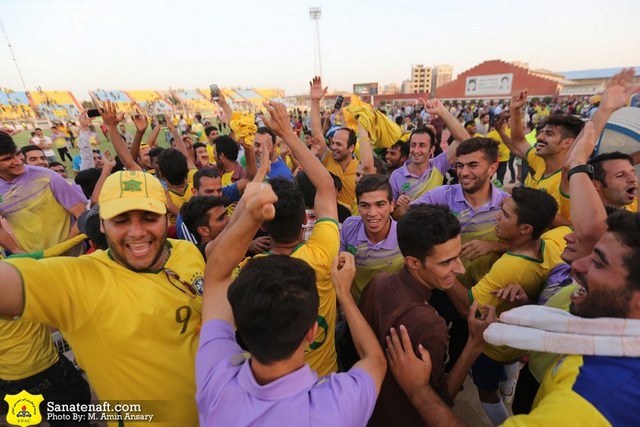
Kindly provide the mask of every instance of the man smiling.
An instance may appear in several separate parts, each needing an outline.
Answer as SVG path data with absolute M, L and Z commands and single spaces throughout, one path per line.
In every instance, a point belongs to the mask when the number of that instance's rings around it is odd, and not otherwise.
M 26 321 L 43 323 L 60 329 L 73 348 L 79 363 L 87 373 L 90 383 L 100 399 L 143 403 L 144 410 L 170 425 L 197 426 L 195 400 L 194 360 L 197 347 L 197 329 L 200 321 L 202 281 L 204 260 L 191 243 L 166 239 L 168 223 L 165 192 L 160 182 L 148 173 L 130 171 L 116 173 L 107 178 L 99 195 L 101 228 L 105 235 L 110 249 L 75 258 L 60 257 L 40 260 L 18 259 L 0 263 L 0 315 L 20 317 Z

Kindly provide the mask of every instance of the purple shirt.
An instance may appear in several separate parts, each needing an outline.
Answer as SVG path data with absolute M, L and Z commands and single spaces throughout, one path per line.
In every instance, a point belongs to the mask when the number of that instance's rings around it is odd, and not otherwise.
M 397 222 L 391 218 L 391 224 L 386 238 L 380 242 L 372 243 L 366 234 L 364 222 L 360 216 L 351 216 L 343 223 L 340 235 L 340 251 L 346 251 L 354 255 L 355 259 L 356 271 L 352 291 L 356 303 L 360 302 L 360 297 L 363 290 L 369 282 L 378 272 L 385 271 L 391 273 L 398 271 L 404 266 L 404 258 L 399 250 L 397 235 Z
M 458 219 L 461 225 L 461 235 L 463 244 L 472 240 L 484 240 L 497 241 L 498 239 L 495 234 L 496 214 L 503 200 L 511 195 L 497 188 L 491 184 L 491 198 L 486 204 L 475 210 L 468 204 L 460 184 L 445 185 L 432 190 L 411 202 L 412 205 L 417 203 L 438 204 L 446 205 Z M 490 269 L 492 265 L 500 255 L 496 253 L 491 253 L 469 261 L 464 261 L 465 273 L 458 278 L 468 287 L 475 285 Z
M 447 153 L 444 152 L 429 160 L 429 163 L 425 171 L 422 175 L 418 176 L 411 173 L 408 168 L 411 160 L 407 160 L 404 165 L 393 172 L 389 180 L 392 189 L 393 199 L 396 200 L 401 194 L 406 194 L 413 200 L 433 188 L 442 185 L 445 174 L 452 166 L 447 157 Z M 434 181 L 429 183 L 430 180 Z
M 306 364 L 299 369 L 266 385 L 260 385 L 255 381 L 249 362 L 236 342 L 234 332 L 230 324 L 221 320 L 210 320 L 203 325 L 196 360 L 196 380 L 197 388 L 196 399 L 199 410 L 200 426 L 242 426 L 255 425 L 281 427 L 285 425 L 298 426 L 365 426 L 373 411 L 376 399 L 375 383 L 366 372 L 358 368 L 352 369 L 345 373 L 333 374 L 318 379 L 316 373 Z

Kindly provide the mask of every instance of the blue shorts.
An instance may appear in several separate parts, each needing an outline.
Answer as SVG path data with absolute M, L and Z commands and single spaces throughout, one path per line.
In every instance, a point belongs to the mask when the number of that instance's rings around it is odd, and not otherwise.
M 486 391 L 497 391 L 499 388 L 499 383 L 506 380 L 507 378 L 503 363 L 495 361 L 484 354 L 481 354 L 473 365 L 472 368 L 472 375 L 474 384 L 481 390 Z

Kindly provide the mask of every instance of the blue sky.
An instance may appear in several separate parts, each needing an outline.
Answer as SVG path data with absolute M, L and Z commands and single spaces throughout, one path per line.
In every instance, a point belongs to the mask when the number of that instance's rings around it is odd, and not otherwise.
M 547 0 L 522 1 L 492 0 L 409 1 L 405 0 L 286 0 L 279 1 L 120 0 L 0 0 L 0 20 L 5 27 L 29 90 L 41 85 L 46 90 L 71 90 L 82 100 L 89 89 L 166 89 L 170 87 L 203 88 L 214 82 L 224 87 L 280 87 L 289 95 L 307 92 L 309 78 L 314 74 L 314 26 L 308 15 L 310 6 L 322 7 L 320 25 L 323 77 L 331 89 L 350 90 L 352 84 L 361 82 L 398 83 L 409 77 L 411 64 L 453 64 L 455 75 L 485 60 L 496 59 L 527 61 L 532 68 L 545 68 L 558 71 L 640 65 L 640 26 L 638 22 L 640 3 L 636 0 L 583 1 Z M 4 35 L 0 35 L 0 86 L 20 90 L 22 86 L 10 55 Z

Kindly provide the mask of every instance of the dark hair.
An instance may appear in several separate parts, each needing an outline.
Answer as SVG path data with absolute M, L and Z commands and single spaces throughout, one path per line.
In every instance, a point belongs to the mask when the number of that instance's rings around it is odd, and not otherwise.
M 218 127 L 214 126 L 208 126 L 203 130 L 205 131 L 205 135 L 208 137 L 213 130 L 219 131 Z
M 357 201 L 359 201 L 362 194 L 377 191 L 387 191 L 387 198 L 390 203 L 393 199 L 392 190 L 388 179 L 385 175 L 379 174 L 370 174 L 362 177 L 356 185 L 355 191 Z
M 305 204 L 306 208 L 313 208 L 315 203 L 316 189 L 312 182 L 304 171 L 300 171 L 295 177 L 295 181 L 298 188 L 302 194 Z M 334 183 L 334 187 L 336 190 L 336 194 L 340 192 L 342 188 L 342 182 L 339 177 L 329 171 Z
M 53 167 L 54 166 L 61 166 L 65 167 L 64 166 L 62 163 L 55 161 L 51 161 L 53 162 L 49 162 L 49 168 Z
M 74 181 L 80 186 L 85 196 L 90 199 L 94 189 L 99 179 L 101 172 L 100 170 L 94 167 L 80 171 L 76 174 Z
M 472 137 L 460 143 L 456 149 L 456 156 L 470 154 L 478 151 L 482 151 L 485 157 L 490 164 L 496 163 L 498 160 L 498 149 L 499 143 L 491 138 L 481 137 Z
M 348 132 L 347 148 L 348 147 L 356 146 L 355 145 L 357 141 L 357 136 L 355 132 L 351 129 L 346 127 L 341 127 L 334 132 L 334 136 L 339 131 L 343 130 Z
M 532 240 L 536 240 L 540 238 L 541 234 L 551 225 L 558 211 L 558 205 L 555 199 L 545 191 L 526 187 L 514 187 L 512 190 L 512 198 L 516 205 L 515 210 L 518 217 L 517 225 L 526 224 L 531 225 L 533 229 L 532 234 Z
M 198 148 L 204 147 L 205 148 L 206 148 L 206 144 L 199 142 L 197 142 L 193 144 L 192 147 L 194 151 Z
M 26 156 L 26 153 L 37 150 L 40 151 L 44 154 L 44 152 L 39 146 L 35 145 L 25 145 L 27 146 L 23 146 L 20 150 L 22 153 L 22 154 Z
M 630 155 L 617 151 L 613 152 L 605 153 L 600 154 L 593 158 L 587 162 L 592 165 L 594 169 L 594 175 L 593 179 L 599 182 L 606 187 L 605 176 L 605 172 L 604 168 L 603 163 L 610 160 L 625 160 L 629 161 L 632 166 L 633 164 L 633 159 Z
M 270 181 L 271 187 L 276 194 L 278 199 L 275 205 L 276 214 L 274 219 L 264 223 L 264 227 L 274 241 L 280 243 L 290 243 L 295 241 L 300 238 L 301 232 L 301 228 L 305 218 L 305 203 L 301 192 L 294 183 L 282 178 L 277 178 Z
M 203 177 L 218 178 L 219 176 L 218 172 L 214 169 L 210 168 L 201 168 L 194 174 L 193 179 L 193 185 L 196 191 L 199 191 L 201 185 L 201 181 Z
M 276 136 L 274 132 L 270 129 L 266 127 L 259 127 L 256 132 L 256 134 L 265 135 L 270 135 L 271 137 L 272 143 L 275 144 L 276 142 Z
M 237 142 L 232 138 L 226 135 L 222 135 L 217 137 L 214 141 L 215 149 L 218 154 L 224 154 L 227 159 L 234 162 L 237 160 L 239 149 Z
M 419 134 L 425 134 L 429 135 L 430 139 L 430 145 L 435 147 L 437 144 L 436 136 L 434 132 L 430 127 L 424 126 L 425 127 L 418 128 L 413 131 L 410 136 L 408 142 L 409 140 L 409 146 L 414 135 Z
M 223 198 L 211 196 L 194 196 L 181 207 L 180 212 L 183 222 L 189 231 L 196 239 L 200 244 L 201 238 L 197 230 L 199 227 L 208 225 L 209 217 L 208 211 L 213 208 L 220 206 L 224 207 L 225 201 Z
M 387 166 L 385 162 L 380 158 L 376 155 L 374 155 L 374 166 L 377 174 L 379 174 L 383 175 L 388 178 L 390 174 Z
M 628 271 L 626 285 L 634 290 L 640 290 L 640 213 L 634 213 L 626 211 L 622 209 L 618 209 L 607 217 L 607 231 L 615 234 L 617 238 L 622 244 L 630 249 L 631 253 L 623 259 L 624 263 Z
M 571 115 L 565 114 L 555 114 L 548 117 L 544 124 L 546 126 L 553 126 L 561 128 L 560 132 L 562 139 L 569 138 L 576 138 L 580 133 L 584 127 L 584 123 L 581 119 Z
M 469 120 L 464 123 L 464 126 L 465 130 L 468 126 L 472 125 L 475 125 L 476 124 L 474 120 Z
M 262 364 L 270 364 L 290 357 L 300 345 L 317 318 L 319 303 L 315 272 L 305 261 L 283 255 L 270 255 L 262 257 L 255 257 L 248 262 L 228 289 L 227 297 L 231 306 L 238 334 L 253 357 Z
M 399 221 L 397 225 L 397 235 L 399 248 L 403 256 L 412 256 L 422 261 L 433 252 L 434 246 L 442 244 L 454 238 L 460 234 L 461 228 L 460 224 L 456 217 L 452 214 L 448 207 L 444 205 L 437 205 L 417 204 L 411 206 L 407 212 Z
M 410 154 L 410 147 L 408 143 L 403 141 L 398 141 L 392 145 L 391 148 L 399 148 L 401 154 L 401 158 L 403 156 L 408 157 Z
M 165 148 L 157 146 L 154 146 L 156 147 L 152 147 L 149 151 L 148 154 L 150 158 L 157 157 L 165 150 Z
M 161 175 L 170 185 L 183 185 L 186 179 L 189 171 L 187 160 L 184 154 L 178 150 L 172 148 L 168 148 L 161 153 L 158 159 L 158 168 Z
M 9 134 L 3 133 L 5 132 L 0 132 L 0 156 L 7 154 L 14 154 L 18 151 L 18 147 Z

